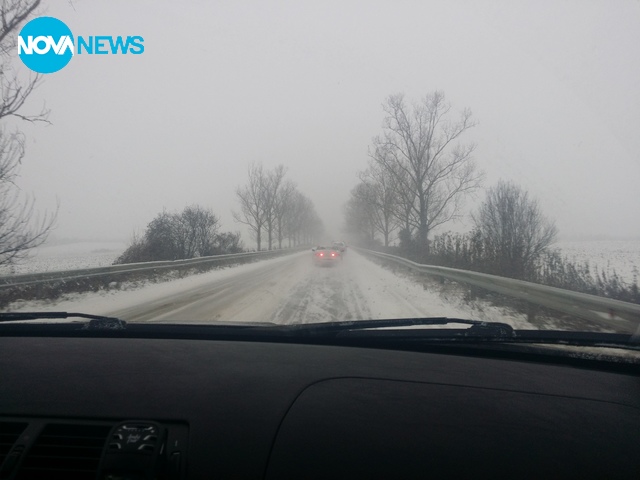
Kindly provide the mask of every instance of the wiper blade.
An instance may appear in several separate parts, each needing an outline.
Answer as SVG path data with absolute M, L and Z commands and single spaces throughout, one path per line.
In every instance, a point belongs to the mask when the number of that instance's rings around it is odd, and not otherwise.
M 47 319 L 56 319 L 79 318 L 89 319 L 90 321 L 83 326 L 83 329 L 94 329 L 123 330 L 126 326 L 126 322 L 118 318 L 105 316 L 82 313 L 58 312 L 9 312 L 7 313 L 0 313 L 0 323 L 8 322 L 27 321 L 31 321 Z
M 580 331 L 548 330 L 529 330 L 515 329 L 507 323 L 444 317 L 428 317 L 426 318 L 410 318 L 336 322 L 313 324 L 298 324 L 285 327 L 289 333 L 298 336 L 325 338 L 329 337 L 350 339 L 355 338 L 383 341 L 412 340 L 421 341 L 466 342 L 483 342 L 590 346 L 602 346 L 621 347 L 629 349 L 640 349 L 631 334 Z M 428 329 L 414 328 L 399 328 L 404 327 L 438 325 L 450 325 L 453 324 L 471 325 L 466 328 Z
M 515 336 L 515 331 L 511 325 L 499 322 L 487 322 L 476 320 L 442 317 L 428 317 L 424 318 L 412 318 L 390 319 L 333 322 L 314 324 L 298 324 L 287 327 L 298 334 L 315 336 L 342 335 L 352 332 L 374 331 L 378 329 L 402 327 L 459 324 L 470 325 L 472 326 L 461 330 L 460 334 L 466 336 L 498 337 L 502 338 Z

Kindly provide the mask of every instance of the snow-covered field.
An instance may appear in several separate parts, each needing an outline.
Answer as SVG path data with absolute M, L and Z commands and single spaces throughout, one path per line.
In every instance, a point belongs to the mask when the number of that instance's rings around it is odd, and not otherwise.
M 588 263 L 592 271 L 604 269 L 608 273 L 616 272 L 620 278 L 629 283 L 633 281 L 634 271 L 637 276 L 640 272 L 640 239 L 634 240 L 603 240 L 581 241 L 562 241 L 555 244 L 554 248 L 559 249 L 562 255 L 566 257 L 571 261 L 578 264 Z
M 25 261 L 9 268 L 0 269 L 0 275 L 33 273 L 108 266 L 113 264 L 114 260 L 127 248 L 126 242 L 80 242 L 45 245 L 33 251 Z

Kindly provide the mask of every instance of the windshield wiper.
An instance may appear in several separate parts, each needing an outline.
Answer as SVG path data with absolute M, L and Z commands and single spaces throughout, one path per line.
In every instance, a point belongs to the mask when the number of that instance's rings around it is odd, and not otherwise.
M 551 330 L 532 330 L 516 329 L 506 323 L 443 317 L 429 317 L 425 318 L 410 318 L 337 322 L 310 324 L 297 324 L 284 327 L 289 334 L 301 337 L 323 338 L 362 339 L 381 341 L 435 341 L 472 343 L 483 342 L 566 345 L 583 346 L 608 346 L 638 349 L 638 344 L 630 334 L 581 331 Z M 452 324 L 470 325 L 471 327 L 438 329 L 419 328 L 420 326 L 441 325 L 450 325 Z
M 56 319 L 79 318 L 89 319 L 90 321 L 84 324 L 83 329 L 100 330 L 124 330 L 126 327 L 126 322 L 118 318 L 105 316 L 82 313 L 62 312 L 9 312 L 7 313 L 0 313 L 0 323 L 9 322 L 30 321 L 34 321 L 46 319 Z
M 462 329 L 458 332 L 465 337 L 473 337 L 478 336 L 500 338 L 510 338 L 515 336 L 515 331 L 510 324 L 498 322 L 487 322 L 476 320 L 442 317 L 427 317 L 425 318 L 411 318 L 333 322 L 313 324 L 303 324 L 289 325 L 288 329 L 301 335 L 324 336 L 336 335 L 341 336 L 354 332 L 371 332 L 381 328 L 384 333 L 389 333 L 389 328 L 402 327 L 460 324 L 472 326 Z M 403 329 L 398 332 L 416 331 Z

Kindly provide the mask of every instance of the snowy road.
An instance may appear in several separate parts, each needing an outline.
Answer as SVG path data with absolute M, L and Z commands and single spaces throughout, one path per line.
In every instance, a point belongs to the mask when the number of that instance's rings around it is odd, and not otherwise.
M 308 323 L 349 320 L 441 316 L 496 320 L 497 311 L 476 311 L 461 302 L 447 302 L 436 292 L 425 290 L 422 285 L 384 269 L 354 251 L 349 251 L 342 262 L 334 267 L 318 267 L 313 265 L 310 251 L 209 272 L 159 284 L 151 284 L 135 290 L 113 291 L 76 295 L 46 306 L 47 310 L 77 311 L 114 316 L 133 322 L 201 323 L 226 322 L 270 322 L 280 324 Z M 498 318 L 520 328 L 530 327 L 525 320 L 517 318 Z M 19 310 L 40 310 L 42 305 L 23 305 Z
M 164 322 L 187 321 L 195 323 L 259 321 L 286 324 L 381 318 L 464 314 L 444 304 L 437 294 L 427 292 L 420 286 L 398 277 L 351 250 L 338 265 L 326 267 L 313 265 L 310 251 L 233 269 L 201 275 L 200 285 L 156 298 L 131 307 L 112 310 L 109 314 L 131 321 L 157 321 Z M 236 275 L 221 275 L 232 272 Z

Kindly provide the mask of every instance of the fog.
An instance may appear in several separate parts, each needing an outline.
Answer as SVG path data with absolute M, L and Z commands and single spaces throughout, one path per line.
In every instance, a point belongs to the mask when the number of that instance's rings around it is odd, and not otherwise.
M 252 243 L 247 232 L 232 219 L 231 210 L 238 209 L 234 189 L 246 182 L 248 164 L 261 161 L 266 168 L 284 164 L 299 190 L 312 199 L 331 237 L 341 236 L 342 209 L 367 162 L 371 139 L 382 132 L 382 103 L 388 95 L 402 92 L 412 101 L 440 88 L 457 111 L 469 107 L 479 124 L 462 139 L 478 143 L 473 158 L 486 174 L 485 188 L 502 179 L 513 180 L 535 196 L 566 238 L 583 236 L 640 237 L 640 1 L 420 2 L 409 1 L 241 2 L 98 1 L 49 1 L 42 13 L 63 20 L 76 35 L 143 35 L 145 48 L 143 55 L 76 55 L 62 71 L 47 76 L 25 106 L 25 111 L 38 112 L 44 103 L 51 109 L 50 125 L 17 123 L 26 136 L 27 150 L 17 183 L 26 195 L 34 195 L 39 212 L 60 208 L 54 238 L 127 239 L 163 210 L 176 211 L 195 203 L 209 207 L 220 217 L 223 230 L 241 230 L 247 246 Z M 482 199 L 483 191 L 466 201 L 468 212 Z M 469 220 L 444 227 L 465 230 Z

